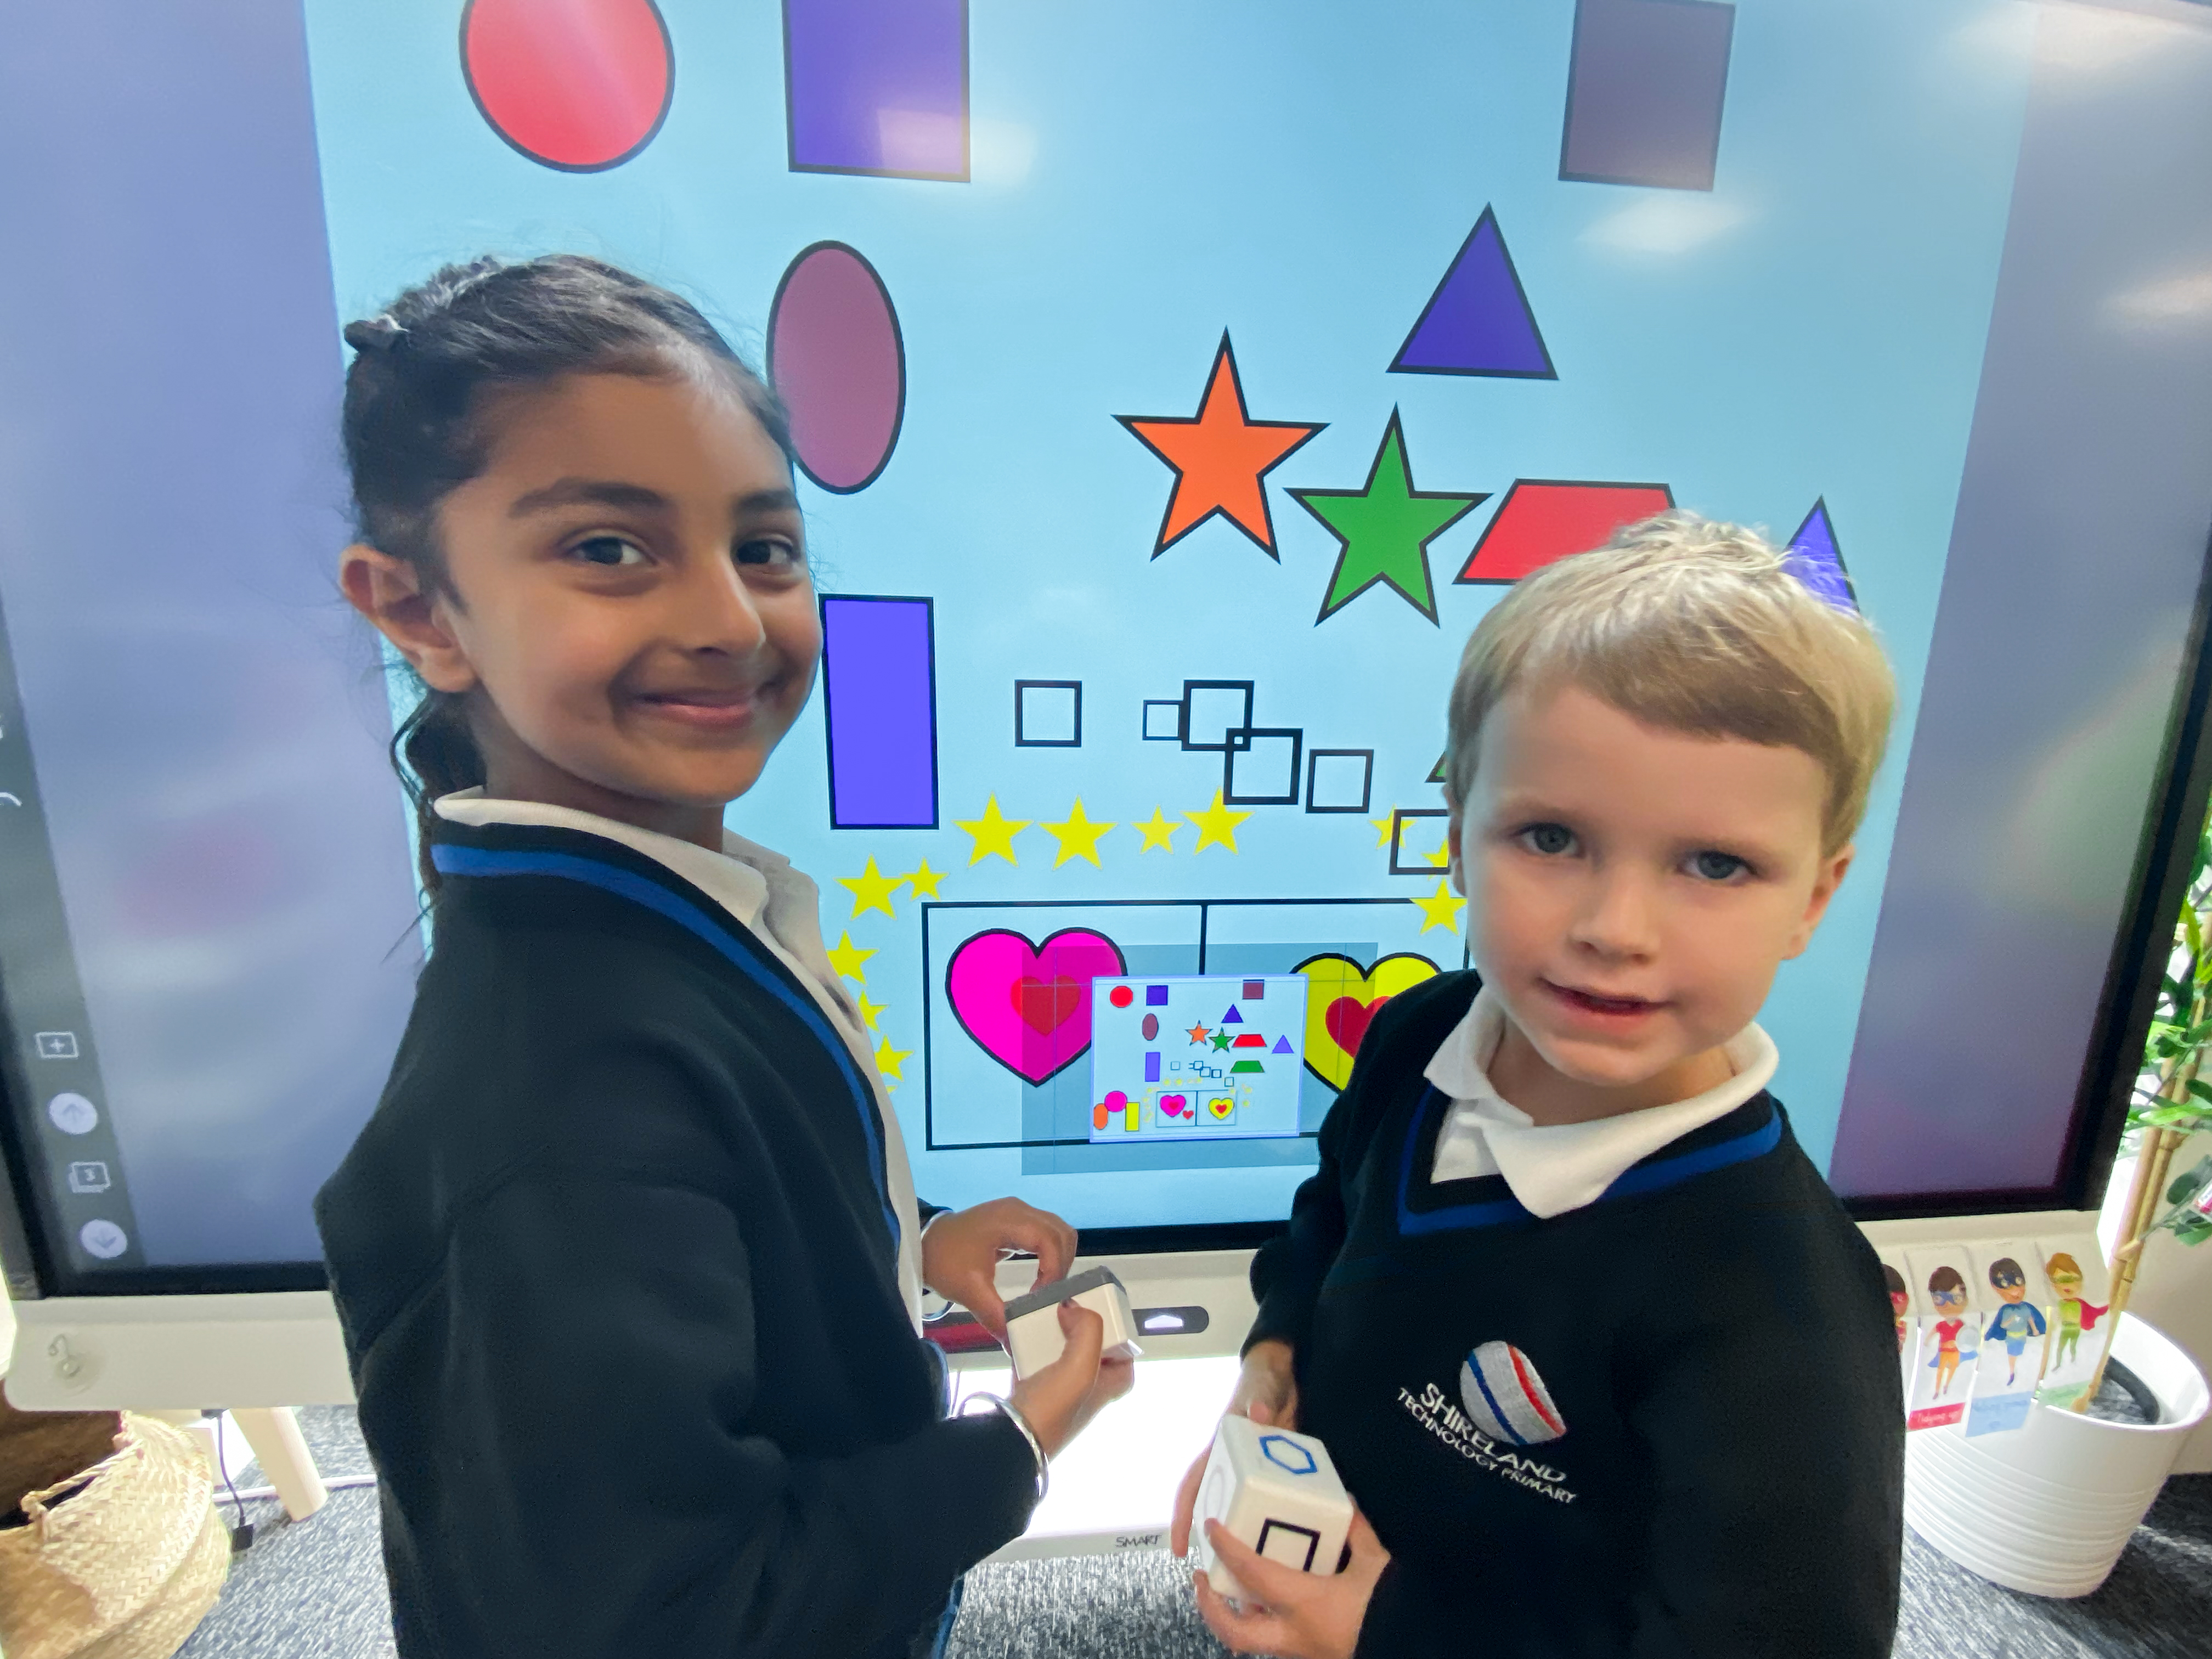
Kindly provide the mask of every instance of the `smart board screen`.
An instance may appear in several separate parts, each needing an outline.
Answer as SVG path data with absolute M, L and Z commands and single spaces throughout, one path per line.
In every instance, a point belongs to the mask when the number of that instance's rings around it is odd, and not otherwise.
M 0 744 L 13 1132 L 53 1272 L 86 1284 L 313 1261 L 307 1200 L 371 1108 L 406 1014 L 419 936 L 407 817 L 382 755 L 392 712 L 329 576 L 346 533 L 335 441 L 340 326 L 452 258 L 574 249 L 620 262 L 696 298 L 770 374 L 791 407 L 826 646 L 815 698 L 731 823 L 817 877 L 831 959 L 860 1001 L 926 1198 L 956 1206 L 1013 1192 L 1091 1229 L 1280 1221 L 1377 1007 L 1468 956 L 1443 860 L 1443 696 L 1466 634 L 1518 577 L 1668 504 L 1766 526 L 1822 595 L 1875 621 L 1898 668 L 1900 720 L 1841 895 L 1763 1012 L 1796 1136 L 1849 1194 L 2057 1194 L 2074 1159 L 2166 747 L 2212 506 L 2211 21 L 2188 7 L 1925 1 L 1028 6 L 949 0 L 249 3 L 219 39 L 172 10 L 90 1 L 0 23 L 22 243 L 74 252 L 9 262 L 0 386 L 17 435 L 0 517 L 0 592 L 13 680 Z

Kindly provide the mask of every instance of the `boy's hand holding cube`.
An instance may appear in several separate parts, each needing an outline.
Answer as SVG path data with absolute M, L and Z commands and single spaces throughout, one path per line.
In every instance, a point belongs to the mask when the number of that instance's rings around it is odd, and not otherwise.
M 1390 1558 L 1364 1516 L 1341 1489 L 1318 1441 L 1285 1431 L 1295 1422 L 1296 1394 L 1287 1345 L 1272 1340 L 1255 1345 L 1213 1446 L 1192 1466 L 1178 1494 L 1170 1546 L 1180 1557 L 1196 1541 L 1202 1565 L 1194 1583 L 1199 1609 L 1215 1635 L 1235 1651 L 1274 1654 L 1285 1659 L 1350 1659 L 1377 1580 Z M 1264 1556 L 1218 1517 L 1224 1508 L 1256 1540 L 1271 1517 L 1304 1526 L 1297 1514 L 1268 1514 L 1263 1477 L 1246 1496 L 1261 1499 L 1255 1507 L 1229 1491 L 1211 1504 L 1200 1498 L 1224 1443 L 1254 1450 L 1268 1436 L 1312 1451 L 1317 1476 L 1324 1468 L 1341 1509 L 1330 1517 L 1340 1527 L 1313 1540 L 1311 1572 L 1280 1559 L 1293 1540 L 1301 1563 L 1309 1552 L 1287 1527 L 1270 1531 Z M 1347 1547 L 1351 1556 L 1340 1572 L 1335 1570 Z
M 1353 1507 L 1321 1441 L 1234 1414 L 1222 1418 L 1195 1504 L 1197 1565 L 1218 1592 L 1235 1601 L 1253 1599 L 1217 1555 L 1206 1522 L 1215 1522 L 1261 1557 L 1310 1574 L 1334 1575 L 1340 1563 Z

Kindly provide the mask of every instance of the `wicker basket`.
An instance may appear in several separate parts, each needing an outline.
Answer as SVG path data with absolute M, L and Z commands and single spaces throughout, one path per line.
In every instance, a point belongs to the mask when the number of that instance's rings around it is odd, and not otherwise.
M 0 1650 L 10 1659 L 169 1659 L 213 1605 L 228 1568 L 228 1539 L 212 1504 L 212 1474 L 191 1437 L 167 1424 L 129 1413 L 21 1413 L 0 1403 L 0 1504 L 20 1508 L 27 1523 L 0 1528 Z

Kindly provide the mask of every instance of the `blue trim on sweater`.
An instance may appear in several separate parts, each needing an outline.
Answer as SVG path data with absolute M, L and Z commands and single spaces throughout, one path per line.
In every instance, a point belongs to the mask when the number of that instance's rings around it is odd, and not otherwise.
M 896 1249 L 901 1229 L 887 1194 L 884 1152 L 870 1091 L 854 1066 L 849 1050 L 811 1000 L 799 997 L 734 934 L 697 906 L 634 872 L 577 854 L 529 851 L 503 851 L 435 842 L 431 848 L 434 865 L 441 873 L 463 877 L 538 876 L 578 881 L 638 903 L 682 927 L 712 946 L 800 1021 L 830 1054 L 854 1093 L 870 1157 L 870 1173 Z
M 1676 1157 L 1632 1166 L 1613 1181 L 1592 1203 L 1661 1190 L 1705 1173 L 1765 1155 L 1778 1146 L 1782 1132 L 1781 1114 L 1770 1104 L 1767 1121 L 1753 1131 Z M 1402 1155 L 1396 1207 L 1399 1234 L 1414 1236 L 1536 1219 L 1516 1197 L 1422 1212 L 1413 1211 L 1410 1205 L 1413 1171 L 1431 1101 L 1443 1097 L 1432 1083 L 1426 1087 L 1412 1111 Z

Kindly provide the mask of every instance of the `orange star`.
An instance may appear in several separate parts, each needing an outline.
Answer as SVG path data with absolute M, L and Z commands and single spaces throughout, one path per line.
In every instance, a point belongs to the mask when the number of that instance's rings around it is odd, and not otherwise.
M 1224 331 L 1200 410 L 1194 417 L 1115 417 L 1178 475 L 1152 554 L 1154 558 L 1217 513 L 1231 520 L 1270 556 L 1279 560 L 1262 479 L 1326 424 L 1249 420 L 1228 332 Z

